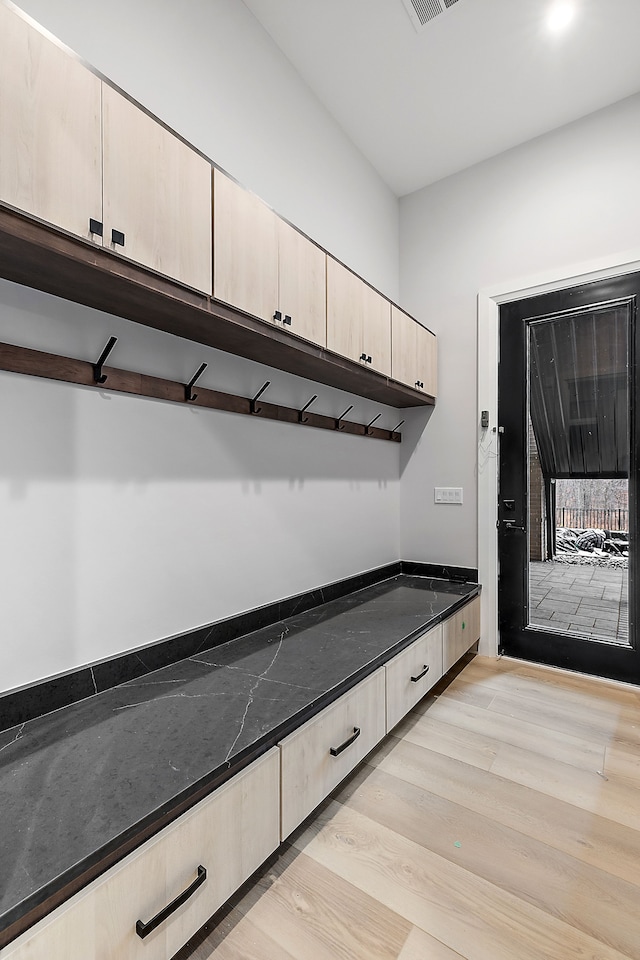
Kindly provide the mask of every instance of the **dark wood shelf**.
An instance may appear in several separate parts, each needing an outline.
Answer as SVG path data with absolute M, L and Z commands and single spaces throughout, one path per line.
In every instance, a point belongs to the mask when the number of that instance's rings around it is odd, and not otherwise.
M 0 204 L 0 277 L 200 343 L 280 369 L 284 371 L 398 408 L 433 405 L 435 399 L 281 330 L 242 312 L 154 273 L 88 241 L 68 235 Z

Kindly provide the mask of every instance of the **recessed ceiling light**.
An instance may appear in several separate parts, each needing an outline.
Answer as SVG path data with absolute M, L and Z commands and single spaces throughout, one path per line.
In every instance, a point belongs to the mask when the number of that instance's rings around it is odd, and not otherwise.
M 559 33 L 566 29 L 574 19 L 575 15 L 575 4 L 566 0 L 562 0 L 562 2 L 555 3 L 550 10 L 547 19 L 547 25 L 550 31 L 554 33 Z

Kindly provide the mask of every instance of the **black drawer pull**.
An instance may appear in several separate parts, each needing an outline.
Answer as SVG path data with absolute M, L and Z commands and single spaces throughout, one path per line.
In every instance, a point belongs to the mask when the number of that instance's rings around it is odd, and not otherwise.
M 353 727 L 353 734 L 337 748 L 330 748 L 330 756 L 337 756 L 350 746 L 360 736 L 361 730 L 357 727 Z
M 125 235 L 123 232 L 113 229 L 112 230 L 112 235 L 111 240 L 114 245 L 118 245 L 125 246 Z
M 283 324 L 286 325 L 291 325 L 292 323 L 292 319 L 290 315 L 285 315 L 283 319 Z
M 94 235 L 102 237 L 103 235 L 103 223 L 94 218 L 90 218 L 89 223 L 89 232 Z
M 423 671 L 416 676 L 411 676 L 410 678 L 412 682 L 417 682 L 424 677 L 429 670 L 429 665 L 424 665 Z
M 146 923 L 140 920 L 136 921 L 136 932 L 139 937 L 143 939 L 149 935 L 173 913 L 192 896 L 195 892 L 205 881 L 207 877 L 207 871 L 202 865 L 198 865 L 198 875 L 191 885 L 167 906 L 162 909 L 156 916 Z
M 273 320 L 277 322 L 282 321 L 282 312 L 278 310 L 276 310 L 273 316 Z

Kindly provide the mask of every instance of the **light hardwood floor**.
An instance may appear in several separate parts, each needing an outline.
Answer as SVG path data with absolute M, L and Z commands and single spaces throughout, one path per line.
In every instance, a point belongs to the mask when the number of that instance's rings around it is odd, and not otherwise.
M 217 917 L 178 957 L 184 960 L 466 960 L 640 960 L 640 690 L 512 661 L 475 658 L 432 691 L 293 837 L 278 857 L 233 907 Z

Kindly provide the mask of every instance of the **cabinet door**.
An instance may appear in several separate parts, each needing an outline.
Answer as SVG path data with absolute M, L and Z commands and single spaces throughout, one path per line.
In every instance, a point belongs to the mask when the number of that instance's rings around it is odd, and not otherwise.
M 437 338 L 420 324 L 415 323 L 416 333 L 416 363 L 417 379 L 425 385 L 419 389 L 436 398 L 438 389 L 437 378 Z
M 386 677 L 386 702 L 387 732 L 392 729 L 443 675 L 442 632 L 442 625 L 440 624 L 421 637 L 385 665 Z
M 244 189 L 216 169 L 214 173 L 213 235 L 214 279 L 214 297 L 265 321 L 272 322 L 278 301 L 278 218 L 259 198 Z
M 371 360 L 366 362 L 369 367 L 387 376 L 391 376 L 391 303 L 374 290 L 363 283 L 363 335 L 362 342 L 363 350 Z
M 443 670 L 445 674 L 480 638 L 480 597 L 477 597 L 443 623 Z
M 211 169 L 208 162 L 152 118 L 104 83 L 103 88 L 104 155 L 104 246 L 117 251 L 137 262 L 204 293 L 211 294 Z M 112 241 L 112 230 L 124 234 L 124 245 Z
M 362 341 L 363 323 L 363 281 L 332 257 L 327 256 L 327 348 L 342 356 L 358 362 L 363 351 Z
M 319 248 L 283 220 L 278 219 L 279 279 L 279 310 L 290 322 L 284 322 L 284 328 L 290 332 L 321 346 L 326 346 L 326 254 Z
M 416 324 L 414 320 L 394 305 L 392 307 L 392 378 L 411 387 L 415 387 L 417 378 L 416 371 Z
M 89 219 L 102 220 L 102 184 L 100 80 L 73 58 L 41 34 L 5 5 L 0 4 L 0 200 L 76 235 L 90 238 Z
M 280 744 L 281 758 L 281 836 L 284 840 L 329 793 L 371 750 L 385 736 L 385 673 L 383 667 L 289 736 Z

